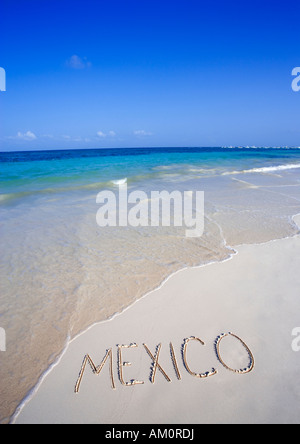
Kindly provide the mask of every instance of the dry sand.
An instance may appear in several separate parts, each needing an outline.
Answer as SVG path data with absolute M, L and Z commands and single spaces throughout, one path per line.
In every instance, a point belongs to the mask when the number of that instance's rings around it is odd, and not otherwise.
M 164 424 L 223 423 L 298 423 L 300 415 L 300 354 L 292 350 L 292 330 L 300 325 L 300 236 L 259 245 L 244 245 L 237 248 L 238 252 L 231 260 L 198 268 L 185 269 L 172 276 L 160 287 L 111 320 L 95 325 L 70 343 L 60 360 L 44 378 L 38 389 L 24 405 L 14 422 L 19 423 L 89 423 L 120 424 L 141 423 Z M 230 371 L 222 365 L 216 354 L 215 341 L 219 334 L 233 332 L 243 340 L 254 355 L 255 367 L 250 373 L 240 374 Z M 249 366 L 249 355 L 243 345 L 232 335 L 222 339 L 220 346 L 223 361 L 230 367 L 239 369 Z M 90 365 L 86 366 L 77 395 L 74 390 L 85 355 L 89 354 L 96 366 L 100 364 L 108 349 L 112 349 L 115 390 L 111 386 L 109 357 L 99 375 L 93 374 Z M 194 336 L 204 341 L 205 347 L 197 340 L 188 342 L 186 352 L 188 366 L 193 373 L 218 372 L 206 378 L 199 378 L 190 374 L 184 364 L 182 349 L 185 339 Z M 158 362 L 171 381 L 169 382 L 158 367 L 154 376 L 154 383 L 151 382 L 153 363 L 143 344 L 155 355 L 156 347 L 161 344 Z M 123 366 L 118 374 L 118 345 L 128 345 L 136 342 L 137 347 L 121 348 L 122 362 L 131 362 L 131 366 Z M 145 383 L 126 386 L 121 384 L 121 378 L 126 382 L 137 380 Z M 177 367 L 173 365 L 170 350 L 170 341 L 173 346 Z

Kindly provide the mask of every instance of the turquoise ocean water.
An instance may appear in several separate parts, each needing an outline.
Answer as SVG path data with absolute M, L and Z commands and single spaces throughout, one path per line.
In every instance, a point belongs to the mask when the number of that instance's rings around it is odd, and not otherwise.
M 232 255 L 239 244 L 263 242 L 296 234 L 298 230 L 291 216 L 300 213 L 300 149 L 208 148 L 158 148 L 154 149 L 122 149 L 76 150 L 0 153 L 0 324 L 7 332 L 7 352 L 0 354 L 0 419 L 5 422 L 47 369 L 59 355 L 69 340 L 95 322 L 109 318 L 161 283 L 166 277 L 179 269 L 223 260 Z M 96 223 L 96 213 L 99 207 L 95 200 L 99 191 L 107 189 L 117 192 L 118 182 L 126 180 L 128 191 L 142 190 L 148 193 L 155 190 L 205 191 L 205 229 L 202 238 L 187 239 L 182 229 L 174 227 L 99 227 Z
M 117 149 L 95 150 L 74 150 L 4 153 L 0 153 L 1 172 L 0 179 L 0 201 L 23 199 L 43 195 L 91 189 L 97 189 L 108 186 L 112 180 L 127 177 L 130 183 L 140 183 L 148 180 L 171 179 L 171 174 L 175 177 L 185 176 L 198 177 L 217 176 L 228 173 L 237 172 L 245 172 L 261 168 L 280 168 L 292 164 L 300 164 L 300 149 L 270 149 L 186 148 L 179 149 L 173 148 L 150 149 Z

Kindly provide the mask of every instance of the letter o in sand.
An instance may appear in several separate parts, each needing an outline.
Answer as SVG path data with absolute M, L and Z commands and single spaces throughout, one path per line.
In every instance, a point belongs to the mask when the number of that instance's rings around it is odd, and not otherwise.
M 229 333 L 220 335 L 217 339 L 215 343 L 217 356 L 222 365 L 227 369 L 233 372 L 241 374 L 245 374 L 251 372 L 253 369 L 255 364 L 254 359 L 254 357 L 251 351 L 244 341 L 236 335 L 230 332 Z M 243 346 L 246 350 L 248 354 L 250 361 L 250 362 L 247 368 L 237 370 L 230 367 L 225 363 L 221 357 L 220 350 L 220 344 L 223 339 L 228 336 L 231 336 L 235 338 L 239 341 L 240 341 Z

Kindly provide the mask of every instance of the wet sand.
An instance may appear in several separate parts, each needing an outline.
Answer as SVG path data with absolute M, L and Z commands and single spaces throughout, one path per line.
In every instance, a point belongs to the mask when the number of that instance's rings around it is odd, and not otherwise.
M 299 354 L 292 350 L 292 331 L 299 323 L 300 255 L 300 235 L 257 245 L 241 245 L 236 248 L 237 253 L 225 262 L 181 270 L 167 279 L 161 287 L 142 298 L 113 319 L 94 325 L 70 343 L 59 361 L 43 379 L 34 394 L 26 400 L 14 422 L 19 423 L 93 423 L 121 424 L 140 423 L 298 423 L 300 411 Z M 106 355 L 106 361 L 100 373 L 94 375 L 88 362 L 82 375 L 82 364 L 87 353 L 97 368 Z M 234 336 L 226 336 L 220 343 L 218 356 L 215 342 L 219 335 L 228 332 L 236 334 L 243 343 Z M 253 354 L 254 368 L 248 371 L 252 364 L 248 350 Z M 299 225 L 300 219 L 298 215 L 295 220 Z

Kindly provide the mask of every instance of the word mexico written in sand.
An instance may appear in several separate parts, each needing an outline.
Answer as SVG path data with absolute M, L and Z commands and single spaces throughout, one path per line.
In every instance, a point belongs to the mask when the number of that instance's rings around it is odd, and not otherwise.
M 225 334 L 223 333 L 216 338 L 214 345 L 216 354 L 219 361 L 227 370 L 239 374 L 246 374 L 251 372 L 254 367 L 254 357 L 250 349 L 242 339 L 230 332 Z M 249 363 L 245 368 L 239 369 L 233 369 L 227 361 L 223 358 L 220 347 L 222 341 L 229 336 L 234 338 L 241 343 L 248 356 Z M 109 372 L 111 385 L 112 389 L 116 389 L 115 379 L 113 369 L 113 350 L 111 348 L 106 350 L 106 353 L 100 365 L 96 366 L 89 354 L 85 355 L 75 387 L 75 393 L 79 392 L 80 386 L 88 363 L 95 375 L 99 375 L 108 360 L 109 364 Z M 198 337 L 192 336 L 185 339 L 181 347 L 180 353 L 184 368 L 191 376 L 202 379 L 216 375 L 219 372 L 213 368 L 211 370 L 199 373 L 192 369 L 187 356 L 187 351 L 190 343 L 194 341 L 205 347 L 205 343 Z M 143 344 L 145 351 L 151 360 L 150 382 L 154 385 L 156 378 L 157 372 L 160 372 L 167 382 L 172 382 L 171 378 L 164 369 L 159 360 L 162 344 L 158 344 L 154 353 L 149 348 L 144 342 Z M 125 367 L 131 366 L 131 362 L 123 362 L 123 354 L 124 349 L 137 348 L 138 344 L 132 343 L 128 345 L 117 345 L 118 375 L 120 383 L 125 386 L 133 386 L 145 383 L 143 381 L 132 379 L 129 381 L 125 381 L 124 370 Z M 169 345 L 170 356 L 173 366 L 175 375 L 178 380 L 182 379 L 178 364 L 178 356 L 177 358 L 172 341 Z

